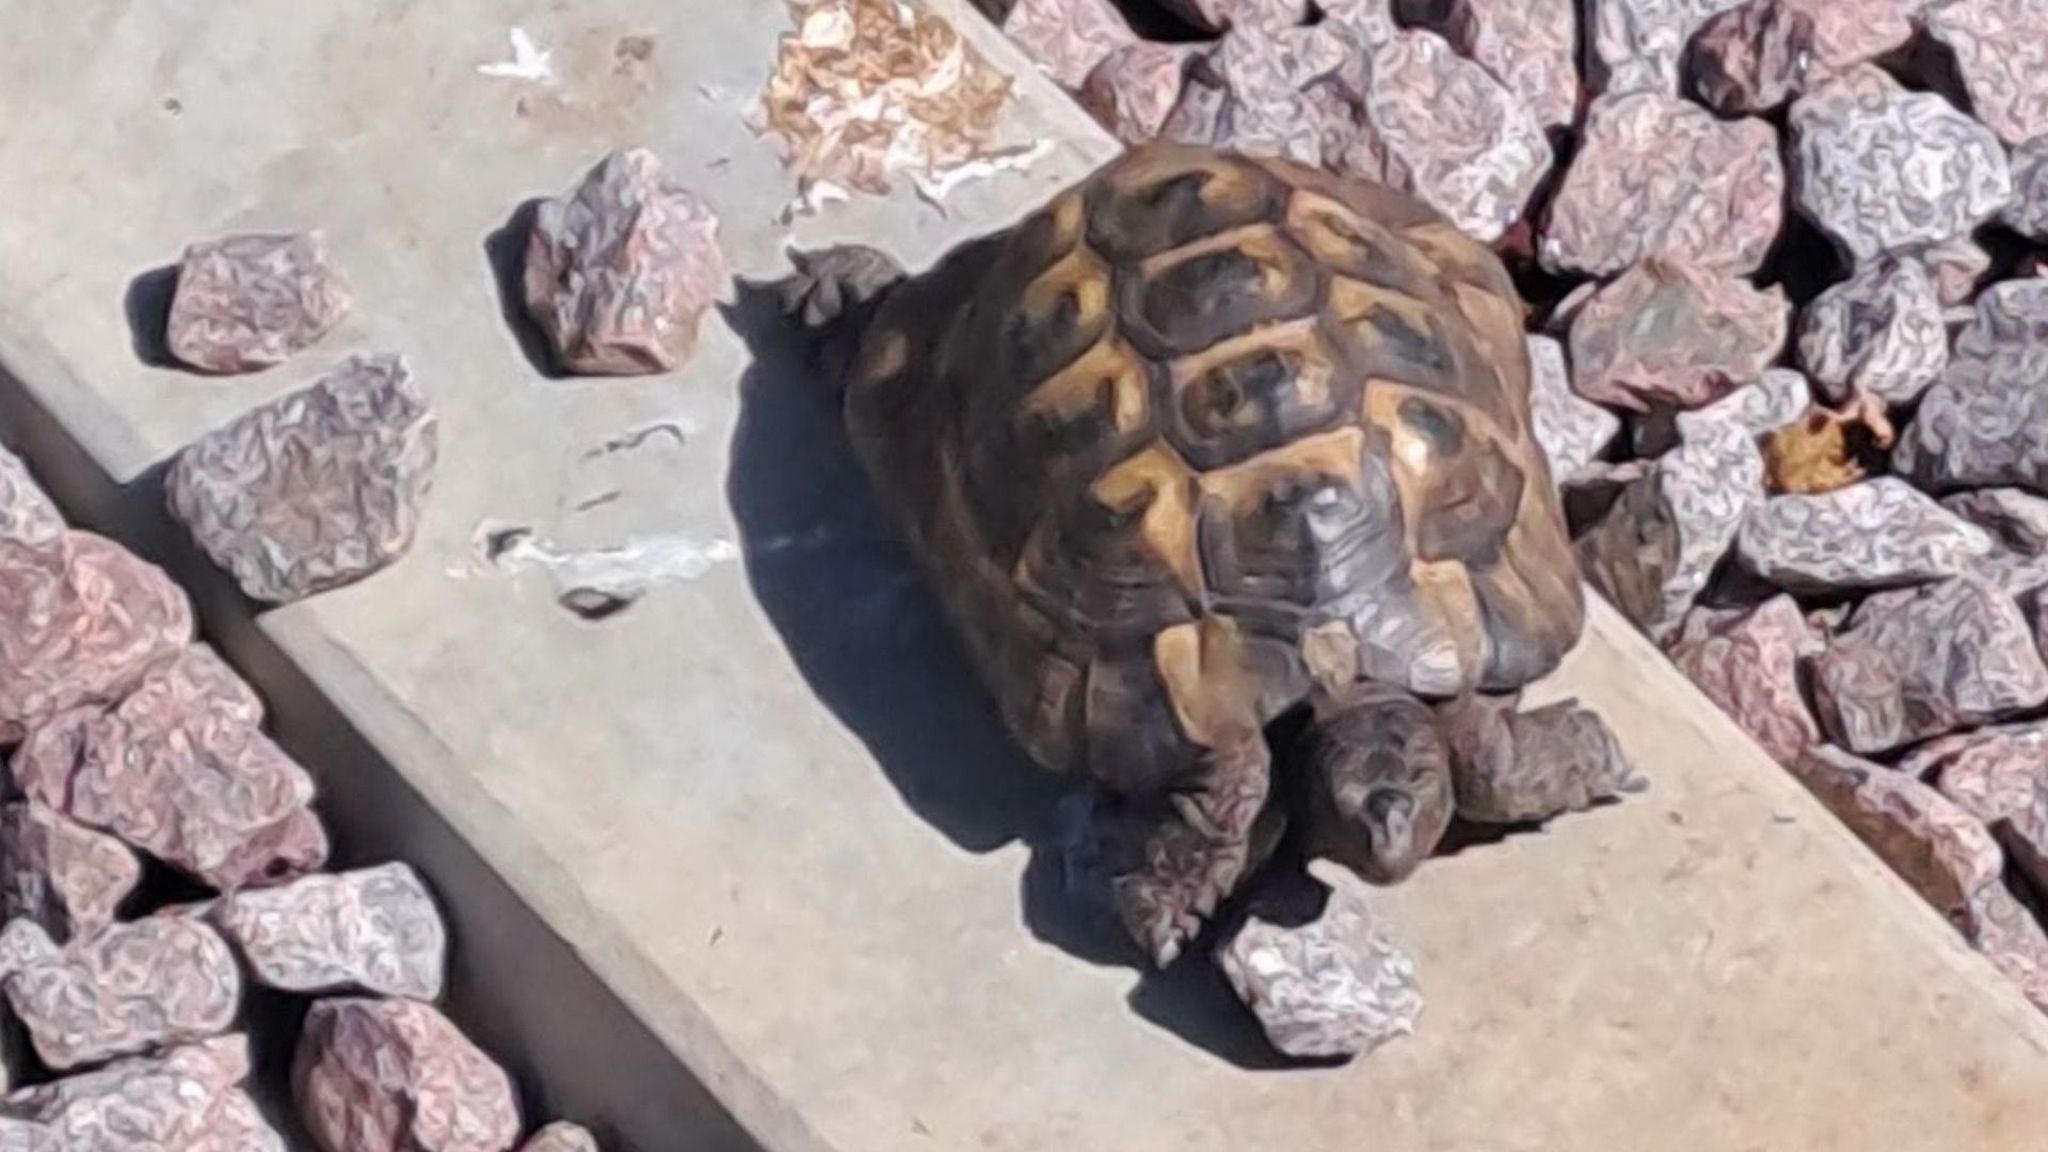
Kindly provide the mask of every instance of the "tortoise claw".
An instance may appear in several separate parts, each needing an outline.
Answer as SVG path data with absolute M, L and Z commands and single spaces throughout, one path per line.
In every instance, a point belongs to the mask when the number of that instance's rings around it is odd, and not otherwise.
M 1269 852 L 1274 833 L 1260 822 L 1268 798 L 1270 775 L 1262 741 L 1251 755 L 1212 759 L 1206 776 L 1191 790 L 1125 804 L 1103 816 L 1102 831 L 1110 861 L 1115 907 L 1129 934 L 1161 968 L 1173 962 L 1250 870 L 1256 853 Z
M 797 316 L 806 327 L 821 328 L 875 299 L 882 291 L 903 278 L 903 268 L 881 250 L 858 245 L 841 245 L 810 252 L 792 249 L 787 253 L 795 271 L 778 284 L 777 297 L 785 315 Z

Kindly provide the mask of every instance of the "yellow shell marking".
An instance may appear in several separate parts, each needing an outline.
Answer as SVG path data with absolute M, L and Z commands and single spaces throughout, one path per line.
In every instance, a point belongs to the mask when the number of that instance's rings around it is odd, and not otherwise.
M 1156 444 L 1117 464 L 1097 480 L 1090 491 L 1099 504 L 1120 515 L 1140 514 L 1139 538 L 1172 572 L 1190 597 L 1198 596 L 1203 586 L 1195 527 L 1193 499 L 1187 466 L 1169 449 Z

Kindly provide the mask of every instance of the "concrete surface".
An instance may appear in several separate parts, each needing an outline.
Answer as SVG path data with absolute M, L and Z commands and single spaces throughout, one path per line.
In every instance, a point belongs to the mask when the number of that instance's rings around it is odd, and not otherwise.
M 1056 791 L 1010 750 L 946 644 L 929 601 L 880 529 L 815 385 L 720 322 L 684 372 L 637 381 L 551 381 L 534 370 L 502 316 L 489 250 L 521 201 L 567 187 L 610 146 L 651 144 L 722 213 L 729 255 L 748 276 L 779 272 L 789 180 L 736 113 L 767 71 L 787 10 L 770 0 L 339 0 L 216 8 L 90 0 L 0 9 L 0 430 L 29 452 L 76 514 L 189 571 L 153 500 L 160 462 L 198 432 L 362 349 L 405 351 L 443 416 L 443 462 L 421 541 L 406 562 L 364 584 L 253 618 L 212 576 L 197 584 L 216 638 L 272 695 L 282 736 L 319 771 L 346 851 L 414 853 L 454 905 L 474 1025 L 491 1043 L 520 1045 L 549 1105 L 598 1118 L 629 1148 L 764 1147 L 780 1152 L 1285 1148 L 1444 1152 L 2036 1148 L 2048 1126 L 2048 1026 L 1793 783 L 1605 609 L 1553 685 L 1600 708 L 1655 784 L 1647 796 L 1436 862 L 1382 901 L 1417 960 L 1429 1003 L 1419 1035 L 1344 1069 L 1277 1069 L 1204 966 L 1142 981 L 1105 927 L 1061 911 L 1051 852 Z M 327 227 L 360 303 L 346 326 L 292 365 L 236 382 L 198 379 L 143 363 L 125 314 L 187 240 L 235 228 Z M 961 190 L 943 214 L 909 196 L 833 208 L 797 236 L 876 239 L 913 264 L 1024 211 L 1113 148 L 1042 81 L 1024 76 L 1014 130 L 1062 143 L 1035 168 Z M 478 560 L 478 532 L 518 524 L 566 550 L 653 539 L 744 550 L 600 623 L 563 612 L 546 571 L 500 572 Z M 557 89 L 477 75 L 516 23 L 556 54 Z M 619 65 L 613 45 L 636 33 L 657 38 L 645 71 Z M 590 458 L 605 443 L 662 420 L 684 430 Z M 1000 63 L 1021 62 L 975 24 Z

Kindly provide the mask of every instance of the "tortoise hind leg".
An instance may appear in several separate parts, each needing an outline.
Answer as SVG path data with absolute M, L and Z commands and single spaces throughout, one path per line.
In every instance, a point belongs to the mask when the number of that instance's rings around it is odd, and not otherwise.
M 1254 856 L 1271 847 L 1273 829 L 1259 821 L 1271 791 L 1270 752 L 1263 738 L 1256 736 L 1232 747 L 1204 752 L 1188 782 L 1159 796 L 1107 798 L 1098 831 L 1103 840 L 1113 900 L 1125 928 L 1160 968 L 1171 963 L 1254 865 Z

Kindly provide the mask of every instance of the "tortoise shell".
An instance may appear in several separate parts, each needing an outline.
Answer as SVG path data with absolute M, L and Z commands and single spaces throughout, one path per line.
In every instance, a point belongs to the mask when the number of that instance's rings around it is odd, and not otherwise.
M 885 296 L 864 332 L 847 381 L 846 424 L 883 504 L 923 562 L 955 629 L 1015 735 L 1046 767 L 1089 772 L 1114 789 L 1141 789 L 1182 774 L 1202 751 L 1243 740 L 1323 686 L 1379 681 L 1431 698 L 1518 687 L 1554 668 L 1583 628 L 1583 596 L 1546 459 L 1533 438 L 1522 305 L 1496 256 L 1418 201 L 1387 187 L 1204 148 L 1152 143 L 1126 152 L 1009 229 L 960 246 Z

